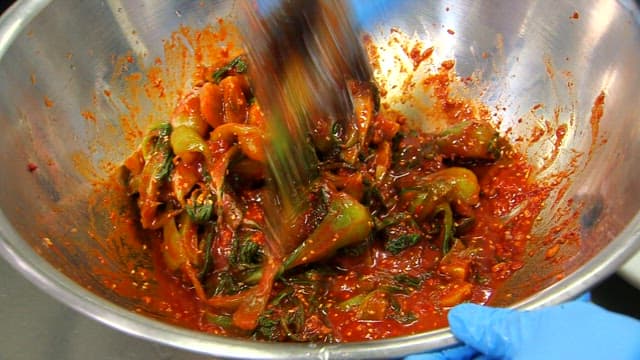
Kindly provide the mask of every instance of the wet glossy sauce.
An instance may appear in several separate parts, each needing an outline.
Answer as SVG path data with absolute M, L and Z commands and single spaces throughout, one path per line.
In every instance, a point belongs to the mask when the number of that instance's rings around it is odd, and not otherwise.
M 494 289 L 523 265 L 522 260 L 532 226 L 550 189 L 530 181 L 531 166 L 493 129 L 488 116 L 489 111 L 476 101 L 452 96 L 449 87 L 455 62 L 447 61 L 421 85 L 431 89 L 436 101 L 430 115 L 437 114 L 448 129 L 435 133 L 422 133 L 409 127 L 405 118 L 383 103 L 377 110 L 371 84 L 351 84 L 355 103 L 362 102 L 362 118 L 333 123 L 317 120 L 314 142 L 321 161 L 321 179 L 308 200 L 313 205 L 295 225 L 300 238 L 288 245 L 279 245 L 284 254 L 274 251 L 265 233 L 264 201 L 265 168 L 261 145 L 265 119 L 250 91 L 249 81 L 240 67 L 228 67 L 233 58 L 226 53 L 210 65 L 199 67 L 193 84 L 181 91 L 169 116 L 168 134 L 148 132 L 152 148 L 135 152 L 125 163 L 128 174 L 128 190 L 137 205 L 145 239 L 139 239 L 151 253 L 155 271 L 151 276 L 160 291 L 155 298 L 146 300 L 148 306 L 170 316 L 170 322 L 211 333 L 274 341 L 342 342 L 387 338 L 445 327 L 447 310 L 461 302 L 487 303 Z M 252 270 L 262 269 L 262 277 L 283 267 L 297 248 L 330 216 L 332 204 L 343 202 L 335 221 L 353 208 L 351 200 L 357 200 L 368 212 L 366 219 L 345 229 L 329 225 L 340 236 L 353 237 L 353 227 L 360 226 L 364 236 L 307 263 L 315 249 L 292 261 L 298 265 L 282 271 L 267 284 Z M 197 198 L 196 191 L 211 195 L 219 212 L 197 221 L 185 209 Z M 243 265 L 238 265 L 238 247 L 250 240 L 259 250 Z M 146 173 L 144 168 L 156 171 L 165 164 L 160 147 L 172 146 L 169 174 Z M 188 151 L 180 151 L 175 135 L 178 127 L 190 128 Z M 433 48 L 411 50 L 416 67 L 431 56 Z M 473 194 L 465 195 L 455 186 L 473 177 Z M 216 228 L 211 243 L 204 244 L 207 225 Z M 180 232 L 179 245 L 171 244 L 167 237 L 174 231 Z M 257 313 L 250 299 L 267 299 Z M 417 241 L 400 246 L 393 240 L 410 239 L 415 234 Z M 451 234 L 447 235 L 446 214 L 452 213 Z M 230 275 L 236 286 L 223 287 L 224 277 Z M 208 62 L 201 52 L 196 52 L 197 62 Z M 207 31 L 202 34 L 220 39 L 225 36 Z M 213 78 L 227 67 L 221 80 Z M 154 86 L 164 86 L 155 76 Z M 165 98 L 164 87 L 158 96 Z

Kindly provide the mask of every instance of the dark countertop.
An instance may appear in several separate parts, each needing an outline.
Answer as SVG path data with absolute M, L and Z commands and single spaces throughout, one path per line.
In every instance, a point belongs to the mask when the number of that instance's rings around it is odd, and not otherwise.
M 640 290 L 634 287 L 616 274 L 608 278 L 592 290 L 592 301 L 610 310 L 632 316 L 637 319 L 640 319 Z

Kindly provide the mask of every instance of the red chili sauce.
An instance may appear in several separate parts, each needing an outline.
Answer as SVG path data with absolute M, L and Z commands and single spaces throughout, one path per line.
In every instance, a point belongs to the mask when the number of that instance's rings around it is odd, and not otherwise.
M 530 167 L 486 119 L 468 117 L 463 122 L 457 117 L 467 100 L 450 101 L 447 90 L 433 92 L 448 99 L 443 123 L 453 124 L 439 133 L 425 133 L 410 127 L 402 116 L 380 106 L 379 90 L 373 83 L 349 83 L 355 113 L 336 120 L 316 119 L 309 140 L 320 160 L 319 176 L 308 192 L 308 208 L 289 224 L 291 236 L 285 240 L 271 238 L 266 228 L 267 173 L 263 148 L 266 118 L 250 88 L 242 55 L 223 64 L 199 69 L 202 76 L 179 99 L 168 121 L 152 127 L 143 139 L 141 148 L 125 161 L 128 190 L 139 211 L 140 226 L 146 231 L 153 258 L 162 299 L 152 302 L 162 313 L 172 313 L 174 323 L 206 332 L 271 341 L 343 342 L 379 339 L 422 332 L 446 326 L 448 309 L 462 302 L 487 303 L 496 287 L 522 266 L 523 251 L 547 190 L 529 180 Z

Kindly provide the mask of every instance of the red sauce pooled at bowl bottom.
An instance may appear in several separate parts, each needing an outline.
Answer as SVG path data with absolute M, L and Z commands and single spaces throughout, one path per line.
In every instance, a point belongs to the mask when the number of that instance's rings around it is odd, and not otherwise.
M 455 62 L 447 60 L 405 91 L 406 98 L 419 86 L 433 98 L 421 121 L 442 124 L 437 131 L 423 132 L 392 106 L 384 80 L 375 84 L 351 82 L 349 86 L 356 113 L 341 119 L 315 119 L 309 141 L 320 158 L 320 175 L 308 194 L 309 207 L 292 223 L 293 239 L 269 239 L 264 216 L 267 175 L 262 145 L 267 117 L 252 94 L 246 67 L 234 30 L 222 21 L 217 26 L 195 31 L 183 27 L 165 46 L 165 60 L 157 60 L 142 78 L 123 73 L 134 87 L 143 83 L 145 94 L 165 122 L 150 124 L 138 149 L 124 162 L 123 173 L 109 185 L 129 197 L 135 213 L 113 211 L 114 222 L 129 226 L 116 228 L 113 238 L 128 239 L 139 252 L 152 259 L 153 265 L 144 275 L 144 286 L 119 284 L 113 292 L 142 301 L 141 311 L 185 327 L 215 334 L 272 341 L 348 342 L 408 335 L 445 327 L 448 309 L 462 302 L 487 303 L 495 289 L 521 267 L 532 226 L 551 188 L 531 180 L 532 166 L 497 132 L 489 110 L 476 100 L 454 95 L 453 86 L 463 83 L 454 73 Z M 433 48 L 412 46 L 405 51 L 415 70 L 432 60 Z M 371 39 L 366 40 L 374 69 L 381 65 Z M 141 115 L 141 109 L 131 106 L 131 120 Z M 133 143 L 141 132 L 131 130 Z

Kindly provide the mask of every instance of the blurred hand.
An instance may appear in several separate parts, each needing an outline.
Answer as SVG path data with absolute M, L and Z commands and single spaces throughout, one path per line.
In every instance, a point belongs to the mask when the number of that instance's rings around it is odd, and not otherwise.
M 629 317 L 608 311 L 592 303 L 575 301 L 557 306 L 531 311 L 522 311 L 494 308 L 472 304 L 462 304 L 453 308 L 448 316 L 452 333 L 465 345 L 438 352 L 409 356 L 406 360 L 465 359 L 635 359 L 640 359 L 640 321 Z

